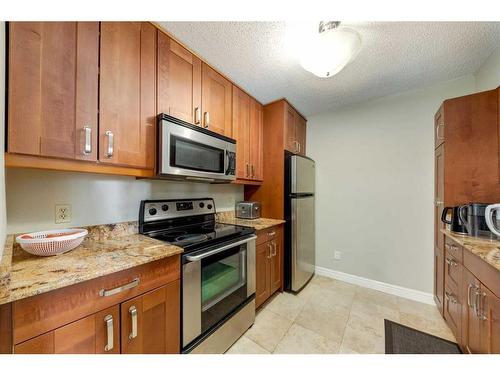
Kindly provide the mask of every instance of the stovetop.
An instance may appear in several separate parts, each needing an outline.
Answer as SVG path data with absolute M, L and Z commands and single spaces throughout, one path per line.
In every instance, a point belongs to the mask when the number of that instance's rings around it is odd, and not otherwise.
M 234 225 L 215 223 L 215 205 L 213 199 L 204 198 L 202 199 L 174 200 L 152 200 L 142 201 L 139 216 L 139 232 L 154 238 L 183 248 L 186 252 L 212 246 L 216 244 L 233 240 L 255 233 L 253 228 Z

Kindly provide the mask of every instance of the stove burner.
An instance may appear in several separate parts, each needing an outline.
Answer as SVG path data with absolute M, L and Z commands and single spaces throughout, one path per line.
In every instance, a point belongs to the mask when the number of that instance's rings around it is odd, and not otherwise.
M 206 234 L 185 234 L 187 235 L 182 235 L 175 238 L 175 241 L 178 242 L 188 241 L 193 242 L 203 241 L 209 238 L 208 237 Z

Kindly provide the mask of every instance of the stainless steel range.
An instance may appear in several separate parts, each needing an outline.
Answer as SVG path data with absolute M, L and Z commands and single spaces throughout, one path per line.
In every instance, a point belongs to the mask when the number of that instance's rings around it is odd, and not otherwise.
M 254 323 L 255 315 L 255 232 L 252 228 L 215 223 L 215 205 L 212 198 L 182 200 L 146 200 L 141 202 L 139 220 L 139 233 L 182 247 L 184 251 L 182 258 L 182 315 L 182 353 L 223 353 Z

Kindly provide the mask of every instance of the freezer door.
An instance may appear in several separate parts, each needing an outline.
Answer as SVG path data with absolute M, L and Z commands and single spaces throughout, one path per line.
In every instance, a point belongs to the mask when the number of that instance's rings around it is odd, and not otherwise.
M 314 193 L 315 189 L 315 164 L 313 160 L 297 155 L 293 155 L 291 158 L 291 194 L 310 193 Z
M 314 210 L 314 196 L 306 196 L 291 199 L 292 238 L 291 261 L 291 287 L 292 291 L 297 291 L 301 289 L 314 274 L 315 264 L 315 233 Z

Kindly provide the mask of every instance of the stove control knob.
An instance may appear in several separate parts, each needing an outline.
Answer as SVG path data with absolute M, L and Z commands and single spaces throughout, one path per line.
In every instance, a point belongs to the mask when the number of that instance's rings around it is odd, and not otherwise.
M 151 215 L 155 215 L 157 212 L 156 208 L 150 208 L 149 210 L 149 214 Z
M 212 209 L 212 205 L 210 204 L 208 204 L 207 207 L 207 209 L 211 210 Z
M 204 208 L 204 205 L 206 205 L 202 202 L 200 202 L 199 205 L 200 208 Z
M 163 205 L 162 206 L 162 210 L 164 211 L 168 211 L 169 207 L 169 206 L 165 204 Z

